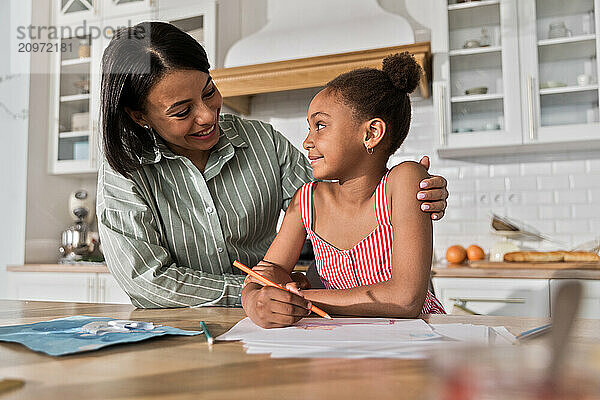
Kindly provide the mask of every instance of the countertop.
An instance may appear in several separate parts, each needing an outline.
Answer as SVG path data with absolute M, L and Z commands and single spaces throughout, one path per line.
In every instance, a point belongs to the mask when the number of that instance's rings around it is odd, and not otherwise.
M 24 265 L 11 265 L 7 266 L 7 271 L 12 272 L 52 272 L 85 273 L 110 273 L 106 265 L 95 264 L 89 265 L 91 264 L 26 264 Z
M 77 273 L 110 273 L 106 265 L 73 264 L 26 264 L 24 265 L 11 265 L 7 266 L 7 271 L 14 272 L 44 272 Z M 300 264 L 295 267 L 294 271 L 305 272 L 309 266 Z
M 400 392 L 406 399 L 427 398 L 426 392 L 430 378 L 423 360 L 369 359 L 354 360 L 338 359 L 273 359 L 266 355 L 247 355 L 240 342 L 217 342 L 210 351 L 203 336 L 188 337 L 179 336 L 158 338 L 135 344 L 115 346 L 88 353 L 59 357 L 53 357 L 34 352 L 14 343 L 0 343 L 0 376 L 25 380 L 25 386 L 2 395 L 2 399 L 63 399 L 67 398 L 104 399 L 235 399 L 308 399 L 321 398 L 345 400 L 359 398 L 397 399 Z M 218 307 L 143 310 L 127 305 L 33 302 L 0 300 L 0 326 L 35 322 L 74 315 L 106 316 L 124 319 L 145 320 L 189 330 L 199 330 L 199 321 L 204 320 L 214 336 L 220 335 L 245 316 L 243 309 Z M 504 325 L 514 334 L 543 324 L 548 320 L 507 317 L 432 315 L 423 318 L 431 323 L 471 323 L 495 326 Z M 577 322 L 574 336 L 587 341 L 600 331 L 600 320 L 581 320 Z
M 461 278 L 503 278 L 526 279 L 579 279 L 600 280 L 600 270 L 580 269 L 565 269 L 561 270 L 551 269 L 532 269 L 472 268 L 467 266 L 451 267 L 442 264 L 438 264 L 432 268 L 432 277 Z

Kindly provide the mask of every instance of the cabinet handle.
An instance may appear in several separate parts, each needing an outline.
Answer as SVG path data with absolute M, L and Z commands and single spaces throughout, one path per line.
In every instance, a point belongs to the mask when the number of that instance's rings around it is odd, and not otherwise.
M 536 126 L 535 115 L 536 115 L 535 111 L 534 90 L 535 78 L 529 74 L 527 84 L 527 92 L 528 102 L 529 136 L 530 141 L 535 141 L 536 137 Z
M 440 95 L 439 94 L 438 112 L 439 116 L 438 120 L 439 124 L 439 137 L 440 145 L 445 146 L 445 130 L 446 126 L 445 103 L 445 85 L 439 85 Z
M 154 7 L 155 3 L 155 1 L 153 0 L 149 0 L 149 3 L 150 7 Z
M 505 303 L 517 303 L 521 304 L 525 303 L 525 298 L 471 298 L 461 297 L 459 298 L 449 298 L 449 300 L 456 302 L 462 303 L 473 302 L 484 302 Z

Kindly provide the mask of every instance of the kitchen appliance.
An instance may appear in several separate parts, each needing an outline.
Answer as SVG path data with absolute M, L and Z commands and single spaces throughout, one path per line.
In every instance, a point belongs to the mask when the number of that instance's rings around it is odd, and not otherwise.
M 94 204 L 92 199 L 86 190 L 79 190 L 72 192 L 69 198 L 69 214 L 75 223 L 63 232 L 62 231 L 59 263 L 71 263 L 83 261 L 102 261 L 103 258 L 99 252 L 98 246 L 99 242 L 98 233 L 90 231 L 90 225 L 94 219 Z

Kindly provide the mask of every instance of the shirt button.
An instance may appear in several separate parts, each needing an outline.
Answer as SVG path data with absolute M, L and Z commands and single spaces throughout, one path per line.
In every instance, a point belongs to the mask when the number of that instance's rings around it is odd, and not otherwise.
M 217 249 L 218 253 L 222 253 L 223 252 L 223 248 L 219 247 Z
M 211 213 L 214 211 L 212 207 L 207 207 L 206 210 L 206 212 L 210 214 Z

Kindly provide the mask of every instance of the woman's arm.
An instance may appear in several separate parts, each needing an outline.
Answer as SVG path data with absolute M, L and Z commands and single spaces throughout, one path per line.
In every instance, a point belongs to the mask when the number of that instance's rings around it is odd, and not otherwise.
M 430 272 L 432 253 L 432 224 L 429 214 L 418 212 L 419 202 L 416 197 L 419 182 L 428 176 L 424 168 L 418 164 L 410 162 L 399 165 L 391 170 L 387 183 L 387 189 L 391 196 L 391 222 L 393 227 L 392 262 L 392 276 L 388 281 L 349 289 L 337 290 L 302 290 L 304 297 L 330 313 L 334 314 L 397 317 L 415 317 L 420 314 L 425 300 Z
M 297 191 L 287 209 L 280 229 L 264 258 L 254 270 L 271 280 L 282 285 L 292 281 L 290 275 L 297 261 L 306 238 L 306 232 L 301 218 L 300 191 Z M 287 326 L 310 314 L 310 305 L 308 301 L 300 296 L 277 288 L 262 286 L 252 281 L 242 290 L 242 304 L 248 316 L 258 325 L 267 328 Z
M 176 264 L 161 240 L 157 218 L 135 182 L 116 173 L 104 162 L 99 172 L 97 200 L 98 224 L 103 251 L 110 271 L 120 285 L 130 297 L 134 306 L 142 308 L 187 307 L 208 305 L 239 306 L 241 290 L 244 277 L 240 275 L 226 274 L 222 275 L 207 273 Z

